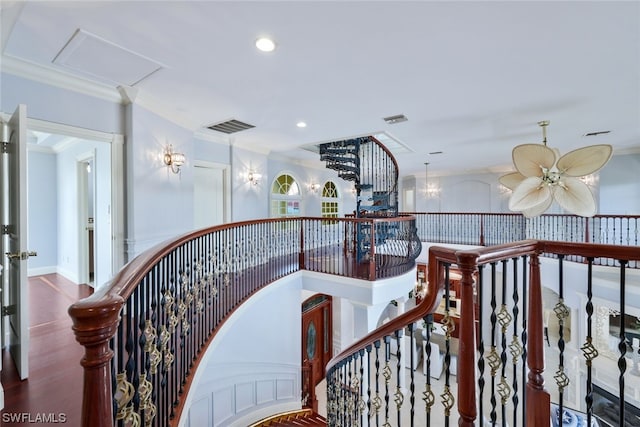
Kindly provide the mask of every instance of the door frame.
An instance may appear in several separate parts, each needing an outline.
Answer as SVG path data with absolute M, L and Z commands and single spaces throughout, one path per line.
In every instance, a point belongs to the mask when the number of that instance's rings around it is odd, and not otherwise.
M 201 160 L 193 160 L 193 167 L 222 170 L 223 176 L 223 223 L 228 223 L 231 219 L 231 169 L 230 165 L 221 163 Z
M 317 353 L 322 367 L 324 369 L 333 356 L 333 296 L 321 293 L 316 293 L 303 301 L 301 305 L 302 310 L 301 317 L 301 367 L 304 362 L 306 353 L 306 331 L 304 325 L 306 319 L 318 310 L 327 310 L 326 326 L 323 321 L 323 323 L 317 332 L 320 337 L 320 342 L 326 343 L 326 349 L 324 345 L 317 349 Z M 324 299 L 306 310 L 303 309 L 309 302 L 322 296 Z M 325 319 L 322 313 L 320 315 L 323 320 Z M 321 374 L 320 381 L 324 377 Z M 317 384 L 316 382 L 313 386 L 314 388 Z
M 88 194 L 89 186 L 93 186 L 94 190 L 93 210 L 95 214 L 95 203 L 96 197 L 95 192 L 96 188 L 95 183 L 95 176 L 93 182 L 89 182 L 86 170 L 86 165 L 89 160 L 94 160 L 95 166 L 96 150 L 94 149 L 76 156 L 76 166 L 78 182 L 78 241 L 78 265 L 79 269 L 78 274 L 79 283 L 85 283 L 90 284 L 89 260 L 89 252 L 88 209 Z M 93 256 L 95 259 L 96 253 L 95 234 L 94 233 Z M 94 262 L 94 269 L 97 269 L 97 263 Z M 97 276 L 97 271 L 94 275 L 94 280 Z
M 110 144 L 111 158 L 111 237 L 112 241 L 111 256 L 111 270 L 112 275 L 125 265 L 124 237 L 124 136 L 120 134 L 110 133 L 41 120 L 27 117 L 27 129 L 92 141 L 103 142 Z M 2 120 L 7 121 L 11 115 L 3 114 Z

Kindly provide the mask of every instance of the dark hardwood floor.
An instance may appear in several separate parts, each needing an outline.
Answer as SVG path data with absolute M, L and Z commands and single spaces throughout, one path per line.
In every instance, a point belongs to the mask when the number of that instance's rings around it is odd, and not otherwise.
M 29 378 L 24 381 L 20 380 L 8 351 L 2 350 L 2 363 L 1 380 L 5 395 L 5 406 L 0 415 L 0 426 L 20 426 L 29 425 L 28 417 L 24 422 L 16 422 L 16 414 L 28 413 L 31 419 L 49 419 L 51 423 L 39 423 L 35 425 L 60 425 L 63 419 L 68 426 L 80 426 L 82 386 L 82 369 L 80 365 L 83 349 L 75 340 L 71 327 L 72 323 L 66 311 L 72 303 L 91 294 L 93 289 L 87 285 L 78 285 L 56 274 L 29 277 L 30 339 L 29 364 Z

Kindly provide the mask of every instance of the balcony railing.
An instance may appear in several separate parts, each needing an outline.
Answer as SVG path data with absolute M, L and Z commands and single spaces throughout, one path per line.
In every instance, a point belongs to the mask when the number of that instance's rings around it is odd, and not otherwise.
M 483 420 L 502 425 L 549 426 L 551 400 L 561 411 L 570 408 L 590 419 L 598 414 L 597 395 L 608 396 L 617 420 L 634 419 L 638 393 L 628 387 L 629 334 L 623 322 L 617 334 L 617 352 L 604 347 L 596 295 L 599 261 L 614 266 L 615 299 L 607 309 L 623 317 L 640 305 L 629 267 L 639 263 L 640 247 L 621 246 L 617 243 L 638 235 L 634 223 L 601 223 L 597 236 L 615 236 L 616 245 L 591 244 L 529 240 L 464 251 L 432 247 L 429 256 L 429 288 L 422 303 L 353 345 L 330 364 L 327 375 L 329 424 L 336 425 L 411 425 L 413 419 L 444 426 L 459 419 L 462 426 Z M 346 219 L 304 218 L 236 223 L 190 233 L 145 252 L 122 269 L 110 284 L 70 308 L 77 340 L 85 347 L 83 426 L 130 425 L 139 421 L 151 425 L 175 425 L 202 354 L 228 316 L 257 290 L 282 277 L 302 269 L 373 280 L 410 271 L 419 252 L 415 216 L 383 219 Z M 545 286 L 558 289 L 559 305 L 551 310 L 558 315 L 557 368 L 544 369 L 544 322 L 540 273 L 545 273 Z M 586 312 L 583 356 L 578 357 L 567 348 L 566 303 L 560 301 L 577 290 L 583 296 L 577 312 Z M 491 240 L 487 229 L 516 230 L 516 216 L 495 217 L 493 225 L 479 213 L 458 230 L 462 234 L 475 227 L 483 241 Z M 404 359 L 413 367 L 422 352 L 413 352 L 419 340 L 424 351 L 424 379 L 411 368 L 409 381 L 404 382 Z M 586 272 L 581 279 L 565 285 L 563 272 L 574 258 Z M 461 272 L 460 287 L 455 299 L 452 292 L 453 268 Z M 441 381 L 430 378 L 441 363 L 444 377 Z M 447 243 L 475 244 L 471 240 L 452 237 Z M 438 216 L 442 228 L 454 228 L 444 216 Z M 591 221 L 584 236 L 596 236 Z M 543 388 L 553 380 L 556 384 L 550 393 Z M 441 327 L 434 327 L 439 310 Z M 579 406 L 575 395 L 585 396 Z M 541 259 L 542 253 L 555 257 Z
M 373 281 L 411 271 L 421 250 L 413 217 L 377 219 L 294 218 L 254 221 L 224 225 L 190 233 L 146 251 L 124 267 L 111 282 L 86 299 L 72 305 L 69 309 L 77 341 L 86 348 L 81 364 L 84 368 L 84 394 L 82 406 L 82 425 L 88 427 L 122 425 L 149 425 L 166 426 L 176 424 L 201 356 L 219 328 L 236 308 L 258 290 L 282 277 L 303 269 Z
M 591 218 L 580 217 L 573 215 L 547 214 L 532 218 L 527 218 L 520 214 L 510 213 L 432 213 L 416 212 L 402 214 L 414 216 L 420 239 L 425 242 L 485 246 L 490 246 L 528 239 L 534 239 L 580 243 L 593 243 L 611 245 L 640 246 L 640 215 L 597 215 Z M 595 265 L 607 265 L 606 257 L 594 260 Z M 628 268 L 640 268 L 640 264 L 632 261 Z

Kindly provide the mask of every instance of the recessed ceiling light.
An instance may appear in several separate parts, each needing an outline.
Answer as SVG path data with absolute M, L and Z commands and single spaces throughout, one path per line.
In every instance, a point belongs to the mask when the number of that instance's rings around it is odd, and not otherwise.
M 257 48 L 261 51 L 266 52 L 270 52 L 274 50 L 276 46 L 274 41 L 266 37 L 261 37 L 256 40 L 255 44 Z
M 295 125 L 299 128 L 305 128 L 307 126 L 306 122 L 302 121 L 300 121 Z

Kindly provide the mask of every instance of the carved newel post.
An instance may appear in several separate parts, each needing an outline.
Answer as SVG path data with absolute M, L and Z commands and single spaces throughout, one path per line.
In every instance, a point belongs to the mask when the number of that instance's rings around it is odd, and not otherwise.
M 533 254 L 530 260 L 529 307 L 528 320 L 527 362 L 529 367 L 528 380 L 526 387 L 526 427 L 548 427 L 550 423 L 550 395 L 544 388 L 544 345 L 542 292 L 541 287 L 539 258 L 538 254 Z
M 109 346 L 109 341 L 115 334 L 118 327 L 123 299 L 116 296 L 95 295 L 74 304 L 67 310 L 73 321 L 73 328 L 76 339 L 85 349 L 85 354 L 80 363 L 84 369 L 83 382 L 83 398 L 81 423 L 83 427 L 110 427 L 114 426 L 113 411 L 113 401 L 110 362 L 113 357 L 113 352 Z

